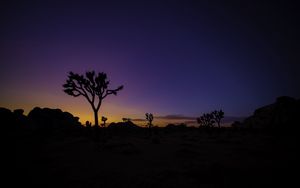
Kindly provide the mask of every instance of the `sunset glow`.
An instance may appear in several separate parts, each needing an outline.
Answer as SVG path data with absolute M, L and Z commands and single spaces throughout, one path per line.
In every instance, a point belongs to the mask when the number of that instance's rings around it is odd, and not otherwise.
M 93 114 L 89 104 L 82 97 L 76 98 L 65 95 L 62 87 L 69 71 L 82 74 L 90 70 L 107 73 L 112 87 L 124 84 L 124 89 L 116 96 L 111 96 L 104 100 L 98 116 L 106 115 L 108 122 L 122 121 L 123 117 L 134 119 L 143 119 L 146 112 L 161 116 L 177 114 L 194 117 L 216 109 L 223 109 L 226 116 L 244 117 L 250 115 L 259 106 L 273 102 L 277 96 L 286 95 L 296 97 L 300 96 L 299 89 L 292 86 L 299 85 L 299 55 L 296 41 L 293 37 L 294 25 L 285 25 L 284 22 L 272 25 L 273 15 L 277 15 L 276 8 L 267 14 L 261 10 L 253 11 L 246 4 L 242 7 L 232 6 L 225 6 L 221 3 L 202 3 L 195 1 L 188 3 L 184 1 L 175 3 L 160 2 L 142 3 L 138 2 L 124 3 L 102 2 L 68 4 L 63 2 L 57 3 L 39 1 L 32 4 L 24 2 L 18 4 L 8 3 L 2 6 L 6 8 L 2 13 L 5 19 L 1 33 L 1 64 L 0 75 L 1 81 L 0 106 L 13 110 L 19 108 L 24 109 L 26 114 L 36 106 L 62 109 L 80 117 L 80 122 L 93 121 Z M 287 14 L 287 20 L 294 20 L 295 16 Z M 154 123 L 161 124 L 162 120 L 154 119 Z M 267 23 L 268 27 L 260 28 Z M 277 35 L 273 35 L 274 30 Z

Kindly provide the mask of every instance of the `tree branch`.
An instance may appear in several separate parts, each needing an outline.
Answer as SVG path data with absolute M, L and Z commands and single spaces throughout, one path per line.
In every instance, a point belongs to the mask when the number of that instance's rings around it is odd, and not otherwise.
M 101 98 L 103 99 L 109 95 L 113 94 L 116 95 L 117 93 L 117 91 L 119 91 L 123 89 L 123 84 L 121 87 L 120 85 L 117 89 L 111 90 L 106 90 L 106 92 L 104 96 Z

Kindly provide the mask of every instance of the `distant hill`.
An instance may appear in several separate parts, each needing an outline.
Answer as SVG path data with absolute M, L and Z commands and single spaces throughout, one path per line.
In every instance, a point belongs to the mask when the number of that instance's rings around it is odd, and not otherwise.
M 114 122 L 108 125 L 108 128 L 113 129 L 137 129 L 141 128 L 141 127 L 135 124 L 131 121 L 128 121 L 124 122 L 120 122 L 114 123 Z
M 59 130 L 61 131 L 66 130 L 71 130 L 76 129 L 81 127 L 78 117 L 74 117 L 71 113 L 67 112 L 63 112 L 63 111 L 59 109 L 55 109 L 35 107 L 34 109 L 29 112 L 28 116 L 23 115 L 24 111 L 25 110 L 19 109 L 12 111 L 5 108 L 0 108 L 0 118 L 4 125 L 9 128 L 13 128 L 17 130 L 27 130 L 49 132 Z
M 70 129 L 75 128 L 81 126 L 80 122 L 78 117 L 74 117 L 71 113 L 67 112 L 64 112 L 60 109 L 55 109 L 45 108 L 35 107 L 34 109 L 29 112 L 28 117 L 31 123 L 31 127 L 32 125 L 34 129 L 42 129 L 40 128 L 53 130 L 56 129 Z
M 255 110 L 253 115 L 245 119 L 240 125 L 241 127 L 250 128 L 257 128 L 276 129 L 280 129 L 284 128 L 289 129 L 296 129 L 300 124 L 300 100 L 295 99 L 291 97 L 285 96 L 281 96 L 283 97 L 278 97 L 275 103 L 270 104 L 262 107 Z

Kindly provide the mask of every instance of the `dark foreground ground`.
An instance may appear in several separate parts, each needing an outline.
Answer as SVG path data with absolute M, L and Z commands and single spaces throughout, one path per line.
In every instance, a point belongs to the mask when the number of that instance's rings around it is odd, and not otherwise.
M 49 136 L 25 135 L 14 138 L 15 142 L 11 185 L 21 185 L 21 187 L 66 187 L 75 188 L 84 187 L 88 188 L 105 187 L 137 187 L 145 188 L 168 187 L 272 187 L 278 186 L 294 187 L 299 169 L 295 167 L 298 158 L 297 151 L 296 136 L 288 135 L 240 131 L 206 132 L 193 129 L 191 130 L 167 132 L 163 131 L 150 135 L 146 132 L 130 133 L 101 133 L 100 137 L 105 137 L 104 141 L 87 135 Z

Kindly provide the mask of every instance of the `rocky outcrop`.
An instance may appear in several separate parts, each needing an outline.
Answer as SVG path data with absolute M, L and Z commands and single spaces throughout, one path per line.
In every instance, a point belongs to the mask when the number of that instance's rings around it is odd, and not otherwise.
M 135 124 L 131 121 L 125 121 L 127 122 L 123 122 L 111 123 L 108 127 L 108 128 L 113 129 L 139 129 L 140 127 Z
M 35 107 L 34 109 L 29 112 L 28 117 L 29 120 L 33 129 L 54 130 L 59 130 L 74 129 L 80 127 L 81 125 L 78 117 L 74 117 L 73 115 L 68 112 L 63 112 L 62 110 L 58 109 L 43 108 Z
M 285 96 L 281 96 L 283 97 L 278 97 L 275 103 L 262 107 L 256 110 L 255 111 L 253 115 L 247 118 L 242 122 L 241 126 L 247 128 L 254 128 L 277 129 L 296 129 L 299 125 L 300 127 L 300 100 L 297 100 L 293 98 Z
M 9 109 L 3 108 L 1 106 L 0 111 L 0 118 L 2 123 L 1 123 L 4 127 L 8 127 L 8 125 L 12 123 L 14 119 L 13 116 L 13 114 Z
M 0 118 L 3 125 L 5 125 L 5 128 L 13 130 L 14 129 L 26 129 L 27 126 L 28 128 L 28 120 L 27 116 L 23 115 L 24 111 L 23 109 L 17 109 L 12 112 L 11 110 L 4 108 L 0 108 Z

